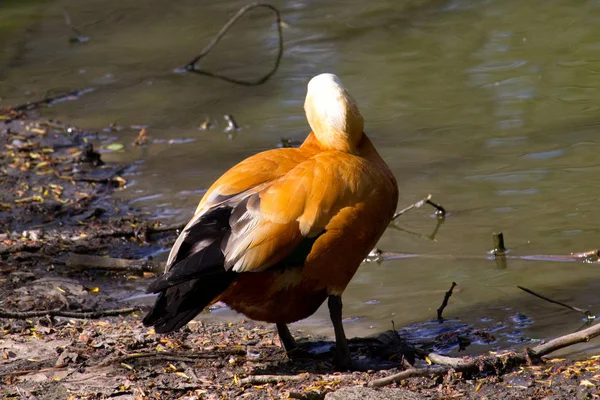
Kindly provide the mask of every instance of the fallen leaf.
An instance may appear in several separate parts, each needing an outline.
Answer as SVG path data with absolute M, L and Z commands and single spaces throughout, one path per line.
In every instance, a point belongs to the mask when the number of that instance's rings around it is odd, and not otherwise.
M 142 145 L 147 143 L 148 139 L 147 133 L 147 129 L 146 128 L 142 128 L 139 133 L 138 136 L 133 143 L 133 145 L 138 146 Z
M 121 151 L 124 149 L 124 145 L 120 143 L 112 143 L 104 147 L 108 150 L 115 151 Z

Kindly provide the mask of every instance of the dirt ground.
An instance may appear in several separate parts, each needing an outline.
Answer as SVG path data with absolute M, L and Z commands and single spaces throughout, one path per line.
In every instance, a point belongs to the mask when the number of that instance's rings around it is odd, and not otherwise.
M 119 398 L 143 398 L 169 399 L 192 398 L 223 399 L 246 398 L 251 399 L 286 398 L 321 399 L 328 393 L 342 387 L 365 385 L 370 381 L 394 372 L 398 369 L 361 372 L 335 372 L 328 361 L 330 354 L 324 354 L 321 360 L 290 361 L 286 358 L 272 329 L 249 322 L 230 324 L 196 321 L 180 332 L 166 336 L 157 335 L 151 330 L 142 326 L 138 314 L 123 318 L 115 317 L 98 320 L 46 319 L 4 322 L 2 328 L 0 374 L 5 385 L 0 391 L 4 398 L 76 399 Z M 499 377 L 467 377 L 454 373 L 437 379 L 413 378 L 399 386 L 434 399 L 442 398 L 521 399 L 525 398 L 578 399 L 598 399 L 599 358 L 575 362 L 551 360 L 542 365 L 529 366 Z
M 95 133 L 53 121 L 43 121 L 10 109 L 0 112 L 0 383 L 2 398 L 49 399 L 151 398 L 158 399 L 263 399 L 280 398 L 321 399 L 340 388 L 359 386 L 401 370 L 409 363 L 427 365 L 412 350 L 413 343 L 406 343 L 394 332 L 384 332 L 376 337 L 351 341 L 353 356 L 363 367 L 361 372 L 337 372 L 331 363 L 333 343 L 298 332 L 306 356 L 290 361 L 284 354 L 272 326 L 247 321 L 232 323 L 210 320 L 194 321 L 178 333 L 158 335 L 140 323 L 144 311 L 118 301 L 101 289 L 108 282 L 124 282 L 151 278 L 158 266 L 151 263 L 111 264 L 107 266 L 99 261 L 86 266 L 77 256 L 139 260 L 173 242 L 178 228 L 150 222 L 134 209 L 111 198 L 111 193 L 127 183 L 121 176 L 127 167 L 104 164 L 93 146 Z M 438 378 L 413 378 L 387 387 L 403 387 L 424 398 L 539 399 L 600 399 L 600 356 L 583 360 L 549 360 L 487 375 L 450 372 Z

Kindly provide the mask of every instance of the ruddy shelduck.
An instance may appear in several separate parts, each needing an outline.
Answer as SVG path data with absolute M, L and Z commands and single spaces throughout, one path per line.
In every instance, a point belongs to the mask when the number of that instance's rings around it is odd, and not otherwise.
M 309 82 L 304 109 L 312 131 L 300 148 L 284 148 L 267 151 L 251 156 L 230 169 L 209 188 L 200 202 L 193 217 L 177 239 L 169 255 L 165 273 L 150 284 L 148 291 L 159 295 L 152 309 L 144 319 L 144 324 L 155 327 L 157 333 L 167 333 L 182 327 L 209 305 L 219 300 L 252 319 L 275 323 L 282 343 L 288 355 L 297 347 L 286 324 L 310 317 L 327 298 L 336 341 L 335 363 L 342 368 L 350 366 L 351 358 L 342 323 L 342 294 L 364 258 L 374 246 L 387 227 L 394 213 L 398 198 L 397 184 L 394 176 L 363 131 L 364 122 L 355 101 L 334 74 L 320 74 Z

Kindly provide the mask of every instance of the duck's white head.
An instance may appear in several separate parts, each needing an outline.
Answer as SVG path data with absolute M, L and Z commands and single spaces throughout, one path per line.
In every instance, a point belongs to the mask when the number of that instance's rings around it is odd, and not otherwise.
M 308 122 L 319 142 L 324 146 L 329 148 L 347 152 L 354 152 L 363 135 L 364 121 L 353 98 L 346 90 L 337 76 L 329 73 L 325 73 L 316 76 L 310 80 L 304 106 Z

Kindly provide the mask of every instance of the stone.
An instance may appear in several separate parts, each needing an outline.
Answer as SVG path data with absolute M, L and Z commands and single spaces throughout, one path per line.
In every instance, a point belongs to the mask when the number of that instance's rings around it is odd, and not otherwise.
M 424 395 L 412 392 L 409 390 L 401 388 L 390 388 L 374 389 L 361 386 L 355 386 L 340 389 L 330 393 L 325 396 L 325 400 L 362 400 L 366 399 L 371 400 L 418 400 L 427 399 L 428 397 Z

